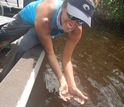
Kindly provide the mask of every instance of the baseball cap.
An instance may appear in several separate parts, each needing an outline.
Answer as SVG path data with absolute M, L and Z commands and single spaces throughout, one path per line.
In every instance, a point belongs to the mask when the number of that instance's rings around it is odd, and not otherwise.
M 91 20 L 94 10 L 94 4 L 93 0 L 68 0 L 67 5 L 67 10 L 68 14 L 69 14 L 83 21 L 89 25 L 91 28 Z

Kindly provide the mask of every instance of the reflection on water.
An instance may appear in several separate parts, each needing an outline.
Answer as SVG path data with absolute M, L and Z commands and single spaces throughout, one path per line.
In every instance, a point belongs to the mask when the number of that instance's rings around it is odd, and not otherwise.
M 101 30 L 96 28 L 94 29 L 84 28 L 83 36 L 78 45 L 77 45 L 72 58 L 72 61 L 74 69 L 75 78 L 77 85 L 78 88 L 89 98 L 87 102 L 83 107 L 119 107 L 124 107 L 124 38 L 118 34 Z M 43 76 L 47 90 L 45 96 L 44 100 L 43 98 L 44 104 L 42 104 L 42 107 L 82 107 L 76 103 L 72 101 L 68 102 L 65 102 L 60 99 L 57 92 L 58 90 L 59 85 L 57 80 L 55 76 L 50 67 L 49 67 L 47 61 L 42 69 L 44 69 Z M 54 46 L 57 57 L 61 67 L 61 60 L 60 60 L 62 53 L 63 47 L 65 43 L 66 37 L 61 36 L 54 39 Z
M 44 73 L 44 80 L 46 84 L 46 87 L 50 93 L 57 93 L 58 91 L 59 86 L 59 82 L 58 82 L 57 78 L 50 67 L 49 66 L 47 63 L 46 70 Z

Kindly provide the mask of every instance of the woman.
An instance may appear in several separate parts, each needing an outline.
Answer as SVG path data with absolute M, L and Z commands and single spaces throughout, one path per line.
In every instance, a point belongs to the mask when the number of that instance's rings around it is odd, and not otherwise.
M 17 16 L 16 14 L 15 20 L 13 22 L 9 23 L 2 28 L 0 32 L 0 40 L 1 44 L 3 42 L 7 44 L 19 38 L 23 35 L 23 38 L 21 38 L 19 46 L 19 49 L 21 49 L 21 52 L 17 55 L 21 56 L 27 49 L 29 49 L 34 46 L 40 42 L 43 46 L 46 52 L 47 57 L 50 65 L 52 69 L 55 73 L 57 77 L 60 84 L 59 90 L 59 94 L 62 99 L 66 101 L 69 99 L 68 93 L 69 94 L 73 95 L 74 100 L 83 105 L 88 98 L 77 88 L 74 80 L 73 69 L 71 61 L 71 57 L 74 49 L 76 45 L 79 41 L 81 37 L 82 33 L 82 23 L 87 23 L 90 27 L 91 25 L 91 18 L 94 11 L 94 8 L 97 4 L 97 0 L 63 0 L 65 1 L 59 0 L 38 0 L 40 1 L 35 1 L 29 4 L 22 10 L 20 12 Z M 63 33 L 67 33 L 68 38 L 65 45 L 62 56 L 62 64 L 65 77 L 63 75 L 53 49 L 53 46 L 51 37 L 62 34 Z M 38 35 L 38 40 L 37 38 Z

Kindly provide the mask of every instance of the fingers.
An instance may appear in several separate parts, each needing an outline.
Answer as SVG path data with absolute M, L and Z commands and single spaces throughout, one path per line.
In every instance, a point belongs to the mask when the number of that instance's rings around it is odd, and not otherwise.
M 61 91 L 59 92 L 60 98 L 64 100 L 64 101 L 68 101 L 70 98 L 69 99 L 68 91 L 64 90 L 65 91 Z
M 64 100 L 65 101 L 67 101 L 66 97 L 63 96 L 61 92 L 59 92 L 60 98 Z
M 80 92 L 80 97 L 86 100 L 89 98 L 87 97 L 83 94 Z
M 77 88 L 74 89 L 76 90 L 71 91 L 72 96 L 73 94 L 73 99 L 77 102 L 82 105 L 85 104 L 88 98 L 89 97 L 87 97 Z
M 68 93 L 68 88 L 66 87 L 60 87 L 59 90 L 59 94 L 60 98 L 64 100 L 65 101 L 67 101 L 72 99 L 76 101 L 78 103 L 82 105 L 85 104 L 88 98 L 89 97 L 87 97 L 77 88 L 76 87 L 73 91 L 72 89 L 70 93 L 70 90 Z
M 60 98 L 64 100 L 64 101 L 68 101 L 72 98 L 73 99 L 78 103 L 82 105 L 85 104 L 88 98 L 87 97 L 83 95 L 83 99 L 82 96 L 73 96 L 68 93 L 66 93 L 62 91 L 63 92 L 59 92 Z
M 86 102 L 85 101 L 84 99 L 77 98 L 79 97 L 74 97 L 74 100 L 80 104 L 82 105 Z

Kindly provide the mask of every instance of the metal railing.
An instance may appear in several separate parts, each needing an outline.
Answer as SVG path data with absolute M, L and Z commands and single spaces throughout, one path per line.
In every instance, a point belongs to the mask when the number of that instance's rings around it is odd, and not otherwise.
M 4 15 L 4 8 L 1 2 L 0 3 L 0 15 Z

